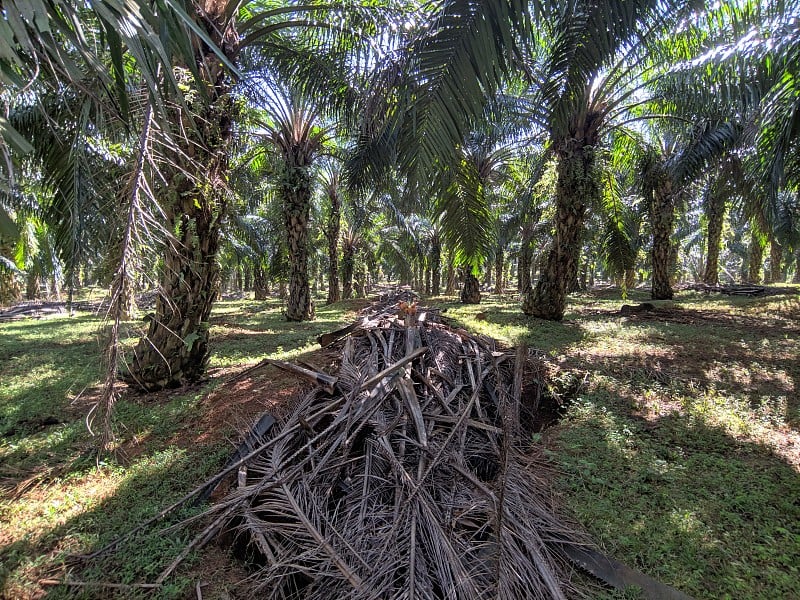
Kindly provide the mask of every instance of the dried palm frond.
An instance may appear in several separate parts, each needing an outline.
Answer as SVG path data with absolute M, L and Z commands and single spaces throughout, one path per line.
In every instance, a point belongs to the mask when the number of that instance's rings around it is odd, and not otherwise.
M 300 398 L 276 435 L 240 470 L 239 487 L 217 505 L 222 512 L 235 508 L 231 518 L 255 568 L 248 583 L 260 598 L 354 598 L 575 598 L 563 546 L 587 543 L 586 539 L 554 515 L 541 465 L 520 447 L 518 417 L 523 369 L 515 369 L 515 354 L 496 350 L 494 342 L 443 326 L 430 311 L 398 315 L 398 305 L 414 299 L 400 296 L 377 305 L 337 342 L 342 358 L 332 394 L 317 386 Z M 518 355 L 519 360 L 533 361 L 527 353 Z
M 266 361 L 315 383 L 315 387 L 300 395 L 279 427 L 265 414 L 219 473 L 150 519 L 90 555 L 76 558 L 93 559 L 120 547 L 191 500 L 204 501 L 225 477 L 237 470 L 237 487 L 203 513 L 160 531 L 183 529 L 191 521 L 205 521 L 205 525 L 154 582 L 160 586 L 190 553 L 220 534 L 227 543 L 231 530 L 253 569 L 244 583 L 246 596 L 285 600 L 305 598 L 324 599 L 567 599 L 585 595 L 570 579 L 574 566 L 621 590 L 636 585 L 650 599 L 691 600 L 688 596 L 596 551 L 585 534 L 559 517 L 551 501 L 545 461 L 524 443 L 523 428 L 541 420 L 540 396 L 553 393 L 548 383 L 549 366 L 534 352 L 521 347 L 514 352 L 499 350 L 493 340 L 446 326 L 436 312 L 419 307 L 413 314 L 405 309 L 415 300 L 409 291 L 384 298 L 364 311 L 356 323 L 319 339 L 340 357 L 337 376 L 278 361 Z

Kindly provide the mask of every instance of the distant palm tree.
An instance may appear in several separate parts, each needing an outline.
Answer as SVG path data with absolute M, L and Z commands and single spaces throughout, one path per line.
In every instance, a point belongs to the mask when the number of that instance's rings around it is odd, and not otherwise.
M 321 155 L 330 132 L 323 124 L 321 113 L 314 103 L 295 90 L 274 88 L 264 98 L 267 108 L 267 118 L 263 124 L 267 133 L 265 138 L 280 158 L 277 187 L 283 208 L 283 221 L 288 243 L 289 259 L 289 296 L 287 302 L 286 316 L 289 321 L 313 320 L 315 311 L 310 289 L 308 267 L 308 233 L 312 194 L 313 164 Z
M 343 184 L 341 166 L 332 159 L 323 164 L 320 174 L 320 181 L 324 198 L 327 202 L 327 217 L 324 232 L 328 248 L 328 289 L 327 304 L 338 302 L 341 298 L 339 278 L 339 242 L 341 227 L 341 217 L 342 205 L 341 196 Z
M 642 166 L 642 191 L 648 206 L 653 239 L 651 250 L 652 280 L 651 298 L 659 300 L 672 298 L 671 271 L 675 211 L 686 186 L 699 175 L 713 160 L 718 158 L 739 140 L 741 130 L 738 126 L 725 123 L 715 125 L 706 123 L 682 138 L 670 130 L 656 129 L 654 137 L 659 141 L 658 147 L 651 146 L 645 155 Z
M 539 43 L 547 46 L 540 63 L 544 84 L 534 92 L 534 105 L 541 111 L 536 120 L 548 130 L 552 150 L 557 160 L 555 238 L 535 288 L 523 299 L 523 311 L 527 314 L 551 320 L 560 320 L 564 315 L 568 285 L 576 279 L 581 236 L 588 206 L 600 204 L 601 184 L 598 175 L 597 155 L 606 129 L 614 124 L 615 116 L 622 115 L 641 86 L 640 72 L 647 66 L 648 45 L 678 17 L 679 2 L 636 1 L 576 2 L 551 14 Z

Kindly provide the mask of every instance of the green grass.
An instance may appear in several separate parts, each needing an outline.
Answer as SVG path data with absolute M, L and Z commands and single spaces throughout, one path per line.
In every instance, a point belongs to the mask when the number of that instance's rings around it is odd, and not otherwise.
M 95 445 L 83 422 L 101 376 L 99 319 L 91 314 L 0 323 L 0 538 L 0 597 L 17 598 L 40 597 L 39 579 L 50 576 L 124 583 L 151 581 L 174 559 L 191 532 L 185 528 L 168 536 L 152 531 L 88 568 L 71 571 L 65 565 L 69 555 L 89 552 L 116 538 L 198 485 L 218 468 L 232 450 L 228 438 L 239 437 L 232 427 L 220 422 L 210 438 L 197 429 L 209 407 L 201 401 L 220 383 L 213 378 L 201 386 L 150 396 L 127 394 L 115 405 L 118 443 L 123 452 L 97 463 L 93 452 Z M 212 315 L 212 373 L 218 368 L 248 365 L 266 357 L 291 359 L 313 348 L 316 336 L 348 323 L 362 302 L 352 301 L 317 309 L 318 319 L 312 323 L 290 324 L 283 319 L 279 302 L 220 302 Z M 183 598 L 200 575 L 191 576 L 193 556 L 155 597 Z M 108 598 L 109 590 L 75 589 L 47 587 L 47 598 Z M 198 508 L 188 508 L 172 519 L 185 518 Z M 130 590 L 124 590 L 119 597 L 139 597 Z M 214 590 L 206 590 L 206 598 L 214 597 Z
M 612 556 L 698 598 L 795 598 L 800 584 L 800 334 L 800 303 L 797 296 L 755 299 L 716 297 L 681 292 L 671 310 L 672 319 L 626 318 L 613 314 L 623 303 L 620 299 L 589 296 L 573 298 L 563 324 L 549 323 L 523 316 L 509 300 L 490 295 L 479 307 L 447 303 L 447 314 L 463 325 L 511 344 L 523 341 L 546 352 L 562 369 L 589 373 L 588 384 L 567 408 L 564 419 L 540 438 L 560 474 L 556 482 L 564 507 Z M 635 292 L 628 304 L 647 300 Z M 474 320 L 482 312 L 486 320 Z
M 698 598 L 789 598 L 800 588 L 800 422 L 798 325 L 800 314 L 797 297 L 746 299 L 679 293 L 669 318 L 621 317 L 615 314 L 623 302 L 612 292 L 572 298 L 564 323 L 552 323 L 524 317 L 512 297 L 488 296 L 480 306 L 465 306 L 446 298 L 435 299 L 457 323 L 511 345 L 521 341 L 544 351 L 559 368 L 564 382 L 588 382 L 578 390 L 560 423 L 534 439 L 545 447 L 559 474 L 554 483 L 565 511 L 613 556 Z M 83 420 L 100 378 L 98 320 L 90 315 L 0 323 L 0 597 L 27 598 L 42 593 L 35 581 L 50 576 L 128 583 L 150 581 L 169 563 L 192 533 L 187 529 L 165 535 L 152 531 L 87 570 L 67 570 L 67 555 L 94 550 L 155 513 L 211 474 L 231 451 L 225 437 L 237 438 L 232 426 L 219 421 L 211 435 L 202 429 L 215 422 L 205 399 L 229 373 L 267 357 L 293 360 L 314 347 L 315 336 L 349 322 L 361 302 L 347 302 L 319 309 L 314 323 L 290 324 L 283 320 L 279 302 L 221 301 L 212 317 L 213 351 L 210 380 L 196 387 L 148 396 L 128 394 L 117 405 L 119 445 L 127 452 L 97 465 Z M 196 580 L 224 579 L 226 565 L 208 566 L 205 555 L 191 557 L 155 598 L 191 597 Z M 48 588 L 49 598 L 108 598 L 110 593 Z M 204 588 L 204 598 L 225 597 L 224 582 L 215 589 Z M 594 597 L 633 598 L 636 591 L 620 594 L 598 591 Z M 634 291 L 627 303 L 646 300 L 644 293 Z M 127 590 L 118 597 L 139 597 Z M 189 508 L 175 518 L 190 516 Z

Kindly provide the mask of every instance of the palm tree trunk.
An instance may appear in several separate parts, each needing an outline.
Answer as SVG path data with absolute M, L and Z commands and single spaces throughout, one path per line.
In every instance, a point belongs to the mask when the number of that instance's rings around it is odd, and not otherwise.
M 204 148 L 208 171 L 196 182 L 177 171 L 169 190 L 169 201 L 165 209 L 168 231 L 174 232 L 174 237 L 166 244 L 163 267 L 155 311 L 150 319 L 147 333 L 136 345 L 127 371 L 121 375 L 127 383 L 144 391 L 152 391 L 196 381 L 204 374 L 209 358 L 209 315 L 219 292 L 220 273 L 216 258 L 219 245 L 220 224 L 226 205 L 224 194 L 212 191 L 223 189 L 227 168 L 227 159 L 221 150 L 230 138 L 230 117 L 227 106 L 211 106 L 202 122 L 207 134 L 217 124 L 216 134 L 219 148 Z M 198 144 L 193 147 L 197 161 Z
M 754 226 L 751 231 L 751 239 L 748 263 L 747 278 L 747 283 L 758 284 L 761 282 L 761 271 L 763 264 L 763 255 L 764 247 L 761 238 L 758 234 Z
M 783 273 L 781 267 L 783 255 L 783 248 L 774 238 L 770 240 L 770 262 L 769 283 L 779 283 L 783 281 Z
M 725 199 L 723 195 L 715 190 L 712 190 L 706 210 L 707 226 L 707 253 L 705 270 L 703 278 L 703 282 L 709 285 L 717 285 L 719 282 L 719 261 L 720 247 L 725 211 Z
M 518 261 L 517 275 L 518 281 L 518 291 L 524 296 L 530 294 L 532 290 L 531 283 L 531 255 L 530 248 L 525 246 L 524 237 L 523 240 L 523 245 L 520 250 Z
M 244 272 L 244 290 L 249 291 L 253 289 L 253 274 L 252 267 L 249 262 L 244 265 L 243 274 Z
M 494 292 L 497 294 L 503 294 L 504 282 L 503 278 L 505 254 L 502 248 L 498 247 L 495 256 L 495 287 Z
M 343 299 L 348 299 L 352 298 L 353 292 L 353 277 L 355 257 L 355 248 L 349 244 L 345 244 L 343 251 L 342 264 L 342 281 L 343 291 L 342 295 Z
M 283 209 L 284 225 L 287 233 L 289 256 L 289 294 L 286 310 L 286 318 L 290 321 L 314 320 L 315 310 L 310 289 L 308 262 L 308 229 L 310 213 L 311 183 L 308 169 L 303 167 L 291 167 L 287 165 L 287 171 L 281 183 L 281 193 L 283 200 Z
M 237 259 L 237 264 L 234 270 L 235 278 L 235 290 L 239 292 L 243 291 L 244 287 L 244 279 L 242 267 L 240 259 Z
M 450 295 L 454 294 L 455 290 L 456 277 L 453 253 L 451 249 L 448 253 L 448 258 L 446 276 L 446 285 L 445 294 Z
M 267 299 L 268 293 L 269 291 L 267 278 L 263 266 L 258 262 L 254 267 L 253 277 L 254 293 L 255 300 L 263 301 Z
M 523 296 L 522 310 L 526 314 L 545 319 L 559 321 L 563 318 L 566 306 L 567 284 L 576 278 L 578 258 L 587 202 L 596 197 L 598 190 L 594 175 L 594 149 L 583 141 L 575 140 L 559 152 L 558 175 L 556 190 L 556 232 L 553 245 L 547 257 L 539 279 L 535 288 Z
M 220 224 L 226 209 L 225 189 L 228 169 L 227 150 L 231 137 L 235 109 L 230 94 L 230 78 L 219 58 L 204 44 L 198 44 L 195 58 L 199 73 L 203 73 L 205 89 L 196 112 L 180 111 L 175 118 L 188 138 L 180 142 L 184 147 L 178 156 L 191 157 L 181 170 L 176 168 L 165 189 L 166 230 L 175 233 L 166 245 L 159 291 L 154 314 L 150 319 L 147 334 L 138 342 L 123 378 L 130 384 L 148 392 L 197 380 L 204 374 L 209 358 L 209 315 L 219 291 L 219 269 L 216 258 L 219 245 Z M 225 2 L 210 5 L 198 18 L 198 25 L 208 32 L 212 41 L 233 62 L 238 51 L 238 36 L 232 28 L 227 28 Z
M 651 252 L 652 270 L 652 284 L 651 297 L 656 300 L 673 299 L 673 292 L 671 283 L 672 261 L 672 247 L 671 240 L 673 231 L 674 213 L 674 197 L 671 186 L 671 182 L 665 178 L 655 189 L 650 202 L 650 215 L 653 234 L 653 240 Z
M 328 289 L 327 304 L 338 302 L 341 298 L 339 282 L 338 242 L 341 223 L 341 203 L 338 195 L 335 191 L 328 195 L 331 203 L 331 209 L 326 230 L 326 235 L 328 243 L 328 257 L 329 261 L 328 282 Z
M 356 295 L 356 297 L 360 298 L 364 298 L 366 295 L 366 269 L 363 260 L 358 260 L 358 268 L 354 276 L 354 280 Z
M 196 189 L 195 200 L 187 202 L 186 196 L 178 191 L 174 192 L 175 204 L 185 212 L 170 215 L 169 229 L 176 232 L 176 238 L 167 245 L 163 273 L 154 313 L 150 319 L 146 336 L 138 341 L 129 364 L 129 370 L 121 376 L 128 383 L 145 391 L 154 391 L 198 380 L 204 374 L 209 358 L 208 337 L 210 312 L 218 294 L 219 270 L 216 259 L 219 242 L 220 213 L 224 204 L 224 198 L 210 199 Z
M 583 292 L 588 291 L 588 282 L 589 264 L 589 260 L 584 261 L 580 270 L 579 281 L 579 290 Z
M 39 284 L 40 282 L 38 274 L 32 271 L 27 274 L 26 281 L 26 300 L 34 300 L 37 298 L 39 291 Z
M 472 272 L 471 268 L 468 267 L 465 274 L 464 281 L 460 297 L 460 302 L 467 304 L 479 304 L 481 300 L 480 284 L 478 279 Z
M 437 239 L 434 239 L 432 244 L 431 253 L 432 273 L 431 292 L 434 296 L 438 296 L 440 294 L 441 280 L 441 245 Z

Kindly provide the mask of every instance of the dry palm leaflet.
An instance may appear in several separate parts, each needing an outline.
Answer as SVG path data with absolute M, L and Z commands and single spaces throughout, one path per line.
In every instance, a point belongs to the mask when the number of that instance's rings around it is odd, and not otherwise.
M 270 419 L 265 417 L 224 469 L 200 490 L 205 494 L 230 472 L 239 475 L 231 491 L 204 513 L 208 523 L 189 547 L 201 546 L 220 532 L 234 530 L 237 547 L 244 549 L 252 570 L 246 593 L 260 598 L 369 599 L 399 598 L 464 599 L 574 598 L 584 595 L 571 580 L 576 565 L 616 587 L 639 585 L 650 598 L 688 598 L 683 594 L 598 553 L 584 533 L 555 514 L 543 460 L 522 441 L 536 416 L 538 401 L 546 386 L 545 365 L 528 351 L 499 351 L 492 340 L 444 325 L 435 311 L 421 311 L 407 292 L 371 306 L 354 325 L 321 338 L 340 359 L 336 376 L 271 361 L 313 381 L 314 387 L 298 398 L 283 422 L 269 429 Z M 188 552 L 183 552 L 156 581 L 162 583 Z

